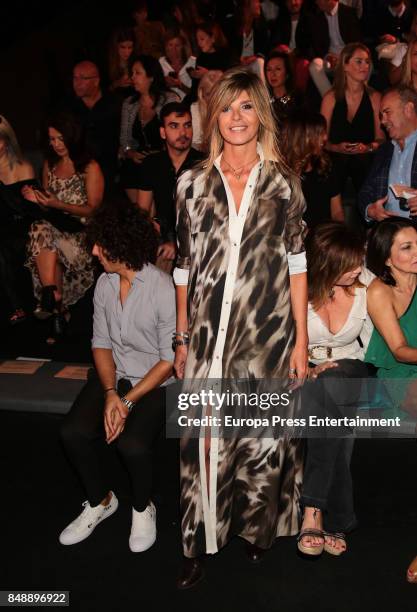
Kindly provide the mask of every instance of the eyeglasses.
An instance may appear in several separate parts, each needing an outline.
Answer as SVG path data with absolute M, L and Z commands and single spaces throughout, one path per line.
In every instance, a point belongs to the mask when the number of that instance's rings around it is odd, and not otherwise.
M 73 75 L 73 80 L 89 80 L 98 78 L 98 75 L 92 76 L 91 76 Z

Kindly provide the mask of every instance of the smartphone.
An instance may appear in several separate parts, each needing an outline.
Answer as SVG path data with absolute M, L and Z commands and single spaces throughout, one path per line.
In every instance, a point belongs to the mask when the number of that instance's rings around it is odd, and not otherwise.
M 48 194 L 46 190 L 39 184 L 36 184 L 32 186 L 33 190 L 38 192 L 45 196 L 48 196 Z

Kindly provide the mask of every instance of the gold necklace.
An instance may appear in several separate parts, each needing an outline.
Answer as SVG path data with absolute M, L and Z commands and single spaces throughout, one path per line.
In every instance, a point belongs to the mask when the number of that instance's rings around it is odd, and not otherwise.
M 241 180 L 240 179 L 242 175 L 242 170 L 247 166 L 254 163 L 258 158 L 258 154 L 252 161 L 246 163 L 240 167 L 236 168 L 234 168 L 223 156 L 222 160 L 230 169 L 237 180 Z

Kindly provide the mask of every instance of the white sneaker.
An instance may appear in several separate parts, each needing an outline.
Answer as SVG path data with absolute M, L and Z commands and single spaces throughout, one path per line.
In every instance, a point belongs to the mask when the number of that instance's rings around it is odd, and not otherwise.
M 114 493 L 111 490 L 111 498 L 108 506 L 99 505 L 92 508 L 87 500 L 83 503 L 84 509 L 81 514 L 62 531 L 59 537 L 60 543 L 64 545 L 70 545 L 78 543 L 87 538 L 93 531 L 100 522 L 109 517 L 118 509 L 118 501 Z
M 143 552 L 150 548 L 154 543 L 156 539 L 156 510 L 154 505 L 151 501 L 143 512 L 139 512 L 132 508 L 132 524 L 129 542 L 129 547 L 132 552 Z

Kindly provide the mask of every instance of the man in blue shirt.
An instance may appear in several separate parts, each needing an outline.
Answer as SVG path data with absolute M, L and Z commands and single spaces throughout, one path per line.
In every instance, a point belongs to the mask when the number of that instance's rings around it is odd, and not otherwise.
M 381 145 L 376 154 L 370 173 L 361 190 L 358 197 L 358 203 L 360 211 L 367 221 L 380 221 L 391 216 L 413 217 L 417 215 L 417 155 L 416 151 L 417 135 L 417 92 L 405 86 L 391 89 L 385 93 L 381 101 L 380 111 L 381 121 L 391 140 Z M 389 186 L 396 186 L 397 198 Z
M 152 479 L 152 446 L 164 424 L 165 414 L 165 399 L 164 386 L 171 380 L 174 357 L 172 342 L 176 321 L 175 294 L 172 278 L 154 266 L 158 244 L 157 235 L 149 218 L 134 205 L 118 203 L 98 212 L 87 229 L 94 246 L 93 253 L 100 261 L 105 271 L 97 281 L 94 298 L 94 321 L 92 347 L 97 376 L 91 377 L 75 402 L 62 427 L 61 436 L 68 455 L 79 475 L 87 495 L 83 512 L 63 530 L 59 538 L 61 544 L 68 545 L 78 543 L 90 535 L 98 523 L 116 511 L 118 504 L 116 496 L 110 489 L 109 476 L 105 466 L 109 444 L 114 442 L 122 456 L 130 477 L 133 501 L 132 524 L 129 545 L 132 552 L 140 552 L 148 549 L 156 540 L 156 509 L 150 498 Z

